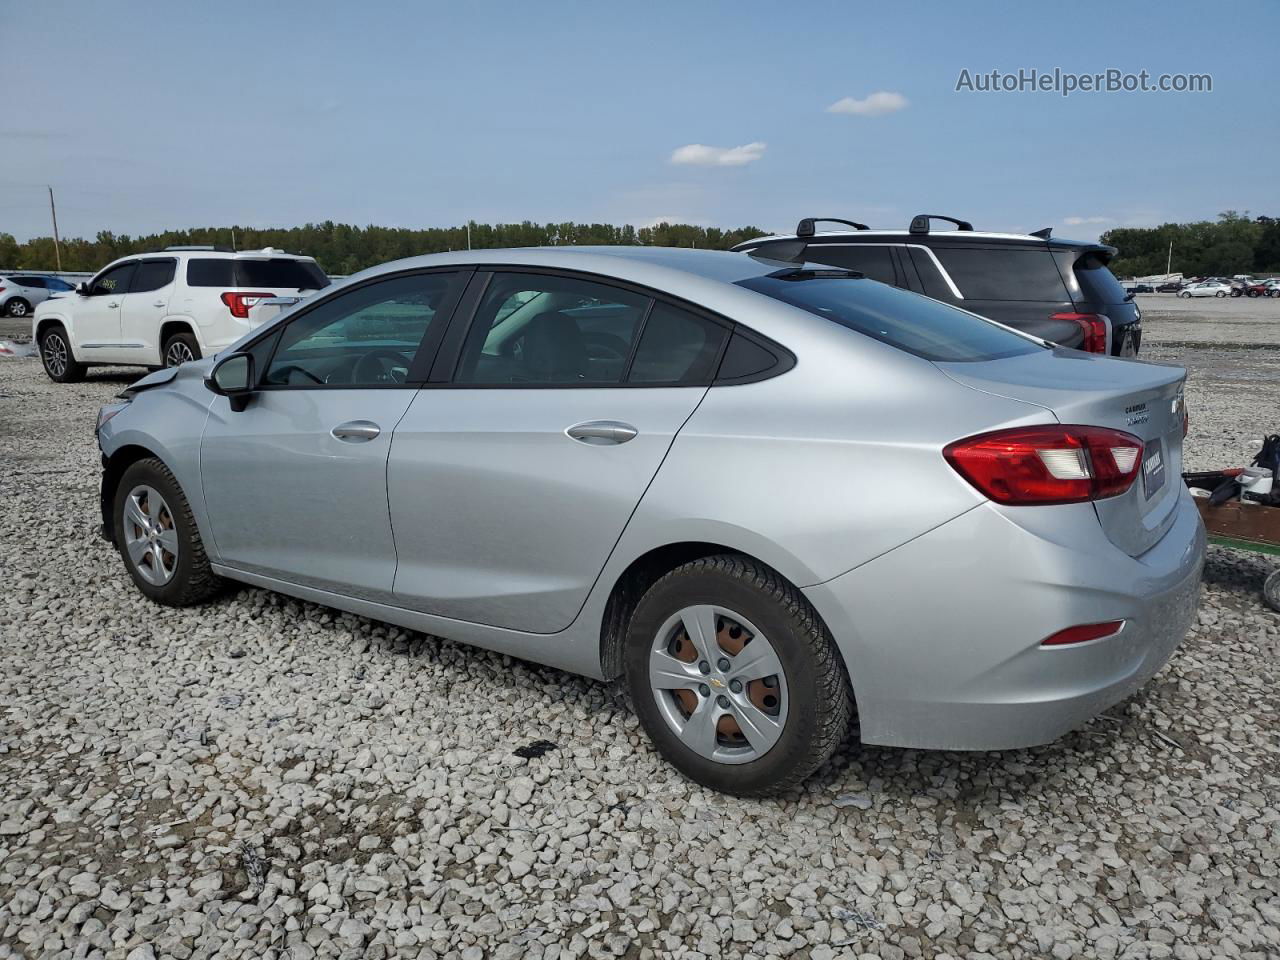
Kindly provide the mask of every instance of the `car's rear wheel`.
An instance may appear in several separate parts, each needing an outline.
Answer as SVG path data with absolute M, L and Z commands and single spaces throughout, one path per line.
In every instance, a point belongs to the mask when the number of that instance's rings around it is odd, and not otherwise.
M 1225 292 L 1220 290 L 1215 293 L 1215 297 L 1222 298 L 1226 296 Z
M 60 383 L 78 382 L 83 379 L 86 367 L 75 360 L 66 331 L 60 324 L 54 324 L 41 331 L 38 344 L 41 360 L 46 373 L 53 381 Z
M 623 661 L 626 680 L 639 720 L 663 756 L 692 780 L 720 791 L 741 795 L 767 795 L 797 786 L 832 755 L 846 734 L 853 707 L 851 692 L 836 645 L 815 611 L 798 590 L 773 571 L 743 556 L 721 555 L 696 560 L 671 571 L 651 587 L 639 601 L 628 628 Z
M 6 311 L 9 316 L 21 318 L 29 315 L 31 308 L 30 302 L 21 297 L 13 297 L 8 302 L 6 306 Z
M 202 355 L 198 343 L 193 335 L 186 332 L 172 334 L 164 343 L 163 352 L 164 367 L 178 366 L 189 361 L 200 359 Z
M 126 469 L 115 491 L 113 517 L 115 541 L 132 579 L 143 594 L 159 603 L 172 606 L 187 606 L 207 600 L 221 590 L 224 581 L 212 571 L 188 501 L 169 469 L 157 458 L 148 458 L 134 463 Z

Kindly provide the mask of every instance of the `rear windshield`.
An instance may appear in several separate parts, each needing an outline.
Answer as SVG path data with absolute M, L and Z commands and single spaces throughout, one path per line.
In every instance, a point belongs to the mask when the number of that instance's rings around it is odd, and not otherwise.
M 268 259 L 264 260 L 221 258 L 194 258 L 188 261 L 187 280 L 188 286 L 209 287 L 261 287 L 272 289 L 318 290 L 328 286 L 330 281 L 314 262 L 290 259 Z
M 866 279 L 816 277 L 794 272 L 772 274 L 739 281 L 739 285 L 805 310 L 887 344 L 928 360 L 943 362 L 988 360 L 1035 352 L 1041 348 L 1037 343 L 981 318 L 926 297 Z
M 1075 261 L 1074 270 L 1084 298 L 1103 304 L 1112 304 L 1123 303 L 1129 294 L 1112 273 L 1105 262 L 1095 254 L 1088 254 Z
M 964 298 L 974 300 L 1061 302 L 1070 299 L 1053 257 L 1047 248 L 1016 247 L 988 248 L 970 246 L 965 248 L 933 247 L 934 251 Z

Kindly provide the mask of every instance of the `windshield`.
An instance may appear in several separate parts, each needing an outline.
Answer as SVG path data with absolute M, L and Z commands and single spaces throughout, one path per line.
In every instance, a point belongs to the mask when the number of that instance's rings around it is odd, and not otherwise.
M 786 271 L 739 281 L 739 285 L 807 311 L 865 335 L 925 359 L 942 362 L 990 360 L 1034 352 L 1042 347 L 1037 342 L 972 314 L 928 298 L 867 279 L 846 277 L 823 277 L 807 271 Z

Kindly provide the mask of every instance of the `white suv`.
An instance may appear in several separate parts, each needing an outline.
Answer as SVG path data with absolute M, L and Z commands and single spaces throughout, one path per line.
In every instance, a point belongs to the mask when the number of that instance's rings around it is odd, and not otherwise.
M 211 247 L 170 247 L 159 253 L 135 255 L 113 262 L 73 293 L 39 304 L 33 316 L 33 333 L 47 375 L 58 383 L 80 380 L 89 364 L 171 366 L 217 352 L 279 313 L 281 306 L 329 285 L 329 280 L 313 259 L 271 249 L 237 252 Z

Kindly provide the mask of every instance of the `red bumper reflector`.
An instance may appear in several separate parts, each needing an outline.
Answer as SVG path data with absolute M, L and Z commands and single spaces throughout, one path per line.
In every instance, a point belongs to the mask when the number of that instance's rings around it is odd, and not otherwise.
M 1093 624 L 1079 625 L 1065 629 L 1054 634 L 1042 641 L 1042 646 L 1057 646 L 1081 643 L 1111 636 L 1119 633 L 1125 623 L 1124 619 Z

